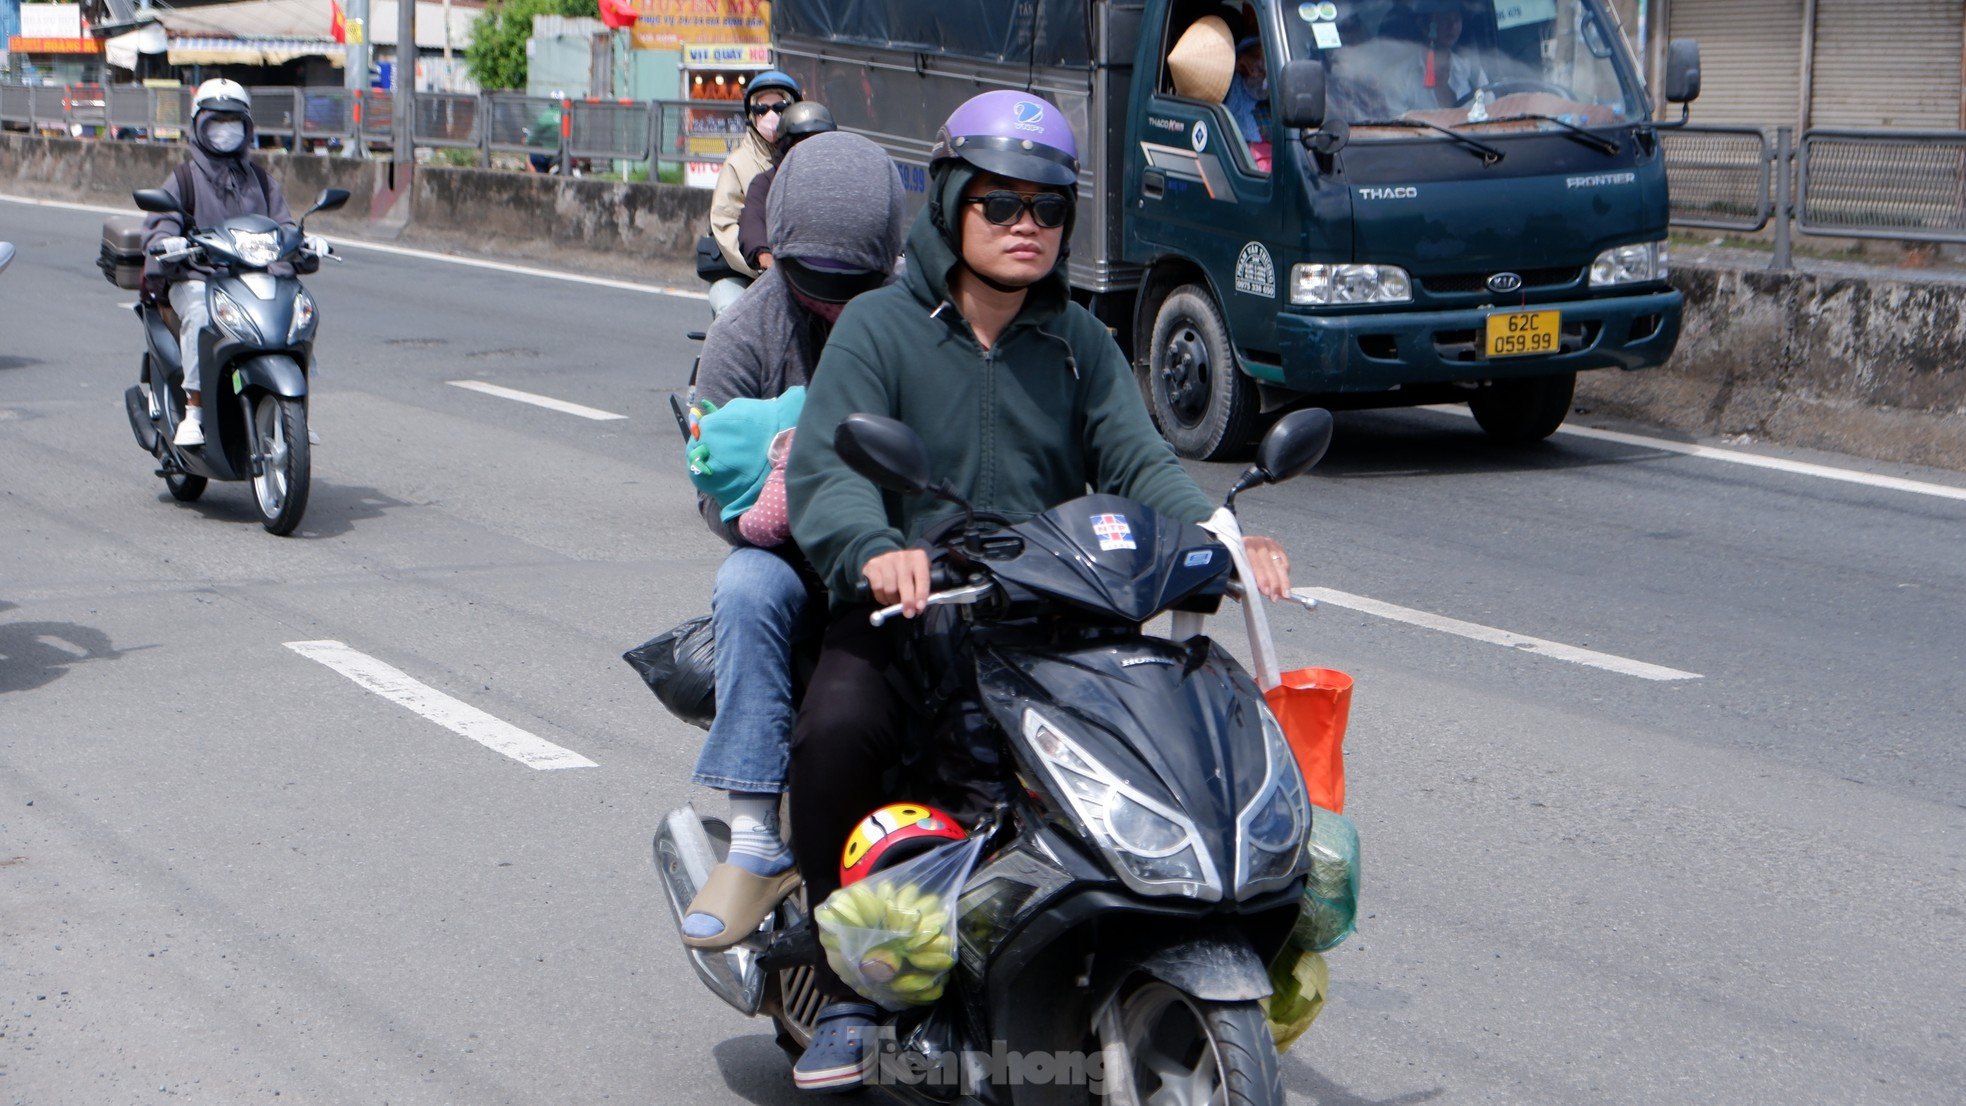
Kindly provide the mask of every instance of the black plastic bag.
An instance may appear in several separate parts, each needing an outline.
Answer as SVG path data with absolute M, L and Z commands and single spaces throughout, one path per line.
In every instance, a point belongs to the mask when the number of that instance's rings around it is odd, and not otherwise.
M 715 642 L 710 616 L 701 616 L 684 622 L 623 654 L 623 659 L 636 670 L 667 709 L 681 720 L 708 730 L 715 716 Z

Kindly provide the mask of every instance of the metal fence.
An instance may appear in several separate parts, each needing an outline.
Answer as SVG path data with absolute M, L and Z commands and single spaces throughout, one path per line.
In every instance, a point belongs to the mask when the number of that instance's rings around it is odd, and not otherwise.
M 745 124 L 736 102 L 576 100 L 530 97 L 514 93 L 462 94 L 425 92 L 412 96 L 412 145 L 432 149 L 477 150 L 480 164 L 490 165 L 493 153 L 539 155 L 557 171 L 580 162 L 646 162 L 653 172 L 679 169 L 685 163 L 720 164 Z M 129 86 L 0 84 L 0 124 L 36 131 L 95 134 L 110 139 L 175 141 L 188 120 L 190 90 Z M 298 149 L 387 150 L 393 147 L 394 98 L 387 92 L 354 93 L 341 87 L 254 87 L 252 116 L 259 136 Z
M 1872 238 L 1916 242 L 1966 243 L 1966 131 L 1881 131 L 1811 129 L 1796 143 L 1789 127 L 1768 132 L 1752 128 L 1690 127 L 1662 132 L 1671 190 L 1671 222 L 1676 226 L 1754 233 L 1774 223 L 1777 269 L 1790 265 L 1790 232 L 1841 238 Z

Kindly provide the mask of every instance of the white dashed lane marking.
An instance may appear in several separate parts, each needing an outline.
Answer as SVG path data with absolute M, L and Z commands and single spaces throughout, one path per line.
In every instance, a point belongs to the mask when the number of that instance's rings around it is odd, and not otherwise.
M 1670 681 L 1702 679 L 1702 675 L 1464 621 L 1327 588 L 1298 588 L 1293 592 L 1325 604 L 1555 659 L 1653 681 Z
M 446 382 L 453 386 L 598 421 L 627 419 L 627 416 L 532 393 L 474 380 L 453 380 Z
M 581 755 L 551 743 L 412 678 L 395 667 L 334 640 L 286 642 L 286 647 L 330 668 L 375 693 L 488 748 L 537 770 L 596 767 L 596 763 Z

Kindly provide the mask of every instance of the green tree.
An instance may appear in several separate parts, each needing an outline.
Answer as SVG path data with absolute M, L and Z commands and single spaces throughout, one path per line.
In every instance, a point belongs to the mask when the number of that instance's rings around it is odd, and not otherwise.
M 465 61 L 471 77 L 485 90 L 524 90 L 527 84 L 528 66 L 526 43 L 532 32 L 532 20 L 535 15 L 550 15 L 598 17 L 598 0 L 492 0 L 474 25 L 470 43 L 465 48 Z

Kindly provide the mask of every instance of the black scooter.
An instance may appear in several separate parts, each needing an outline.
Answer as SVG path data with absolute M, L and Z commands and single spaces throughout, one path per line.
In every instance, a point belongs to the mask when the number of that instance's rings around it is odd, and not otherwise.
M 308 373 L 318 321 L 315 305 L 292 270 L 314 258 L 306 249 L 305 218 L 315 212 L 340 208 L 350 197 L 345 189 L 325 189 L 295 228 L 286 228 L 262 215 L 238 216 L 207 228 L 191 228 L 180 252 L 157 255 L 167 263 L 194 260 L 213 272 L 205 280 L 210 322 L 198 336 L 203 382 L 205 445 L 180 449 L 172 441 L 184 413 L 183 373 L 177 330 L 166 317 L 168 304 L 138 302 L 136 310 L 147 338 L 139 382 L 125 393 L 127 412 L 138 444 L 161 462 L 157 470 L 174 499 L 187 503 L 201 497 L 209 480 L 252 482 L 263 527 L 274 535 L 288 535 L 301 523 L 310 491 L 310 455 L 307 422 Z M 136 205 L 145 212 L 183 213 L 177 199 L 161 189 L 136 190 Z
M 1201 620 L 1251 577 L 1241 549 L 1119 496 L 1087 495 L 1017 525 L 979 517 L 945 485 L 931 487 L 925 448 L 916 432 L 892 420 L 857 414 L 841 422 L 835 444 L 853 470 L 898 495 L 931 494 L 962 507 L 964 517 L 930 541 L 937 590 L 910 629 L 957 614 L 964 633 L 956 653 L 1006 771 L 993 805 L 975 823 L 988 848 L 957 898 L 957 964 L 939 1001 L 888 1015 L 877 1029 L 879 1060 L 872 1080 L 909 1103 L 1152 1102 L 1282 1104 L 1276 1053 L 1259 1001 L 1272 991 L 1267 966 L 1284 947 L 1302 906 L 1311 810 L 1295 758 L 1255 683 L 1233 658 L 1201 632 Z M 807 1044 L 822 997 L 812 987 L 809 905 L 796 893 L 753 935 L 728 950 L 687 952 L 702 981 L 739 1011 L 772 1017 L 782 1046 L 795 1055 Z M 728 828 L 686 806 L 670 814 L 655 840 L 655 861 L 677 923 L 728 843 Z M 1287 415 L 1272 428 L 1217 519 L 1232 519 L 1237 492 L 1301 475 L 1320 459 L 1331 439 L 1330 414 L 1312 409 Z M 1242 601 L 1259 667 L 1276 665 L 1261 599 Z M 1175 628 L 1167 639 L 1143 634 L 1142 623 L 1172 610 Z M 893 606 L 871 616 L 876 625 L 899 614 Z

